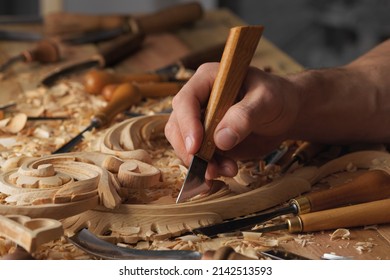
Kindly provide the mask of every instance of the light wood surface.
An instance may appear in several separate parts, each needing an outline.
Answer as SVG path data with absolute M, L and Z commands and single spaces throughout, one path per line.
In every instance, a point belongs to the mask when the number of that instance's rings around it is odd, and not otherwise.
M 127 59 L 113 69 L 117 73 L 139 73 L 156 69 L 176 61 L 181 57 L 193 50 L 200 50 L 225 41 L 231 27 L 244 24 L 241 20 L 226 10 L 207 12 L 204 18 L 191 28 L 185 28 L 173 33 L 157 34 L 146 38 L 142 50 Z M 344 256 L 350 256 L 356 259 L 390 259 L 390 228 L 387 224 L 366 228 L 360 227 L 350 229 L 351 234 L 348 239 L 330 240 L 331 231 L 317 232 L 313 234 L 309 233 L 302 235 L 291 234 L 291 238 L 287 241 L 279 241 L 278 246 L 312 259 L 318 259 L 325 253 L 334 253 Z M 55 64 L 40 65 L 39 63 L 14 65 L 1 82 L 1 88 L 0 103 L 6 103 L 24 95 L 26 91 L 36 89 L 40 79 L 54 68 L 65 65 L 71 60 L 82 60 L 96 53 L 98 49 L 93 45 L 61 46 L 62 61 Z M 253 58 L 251 65 L 261 68 L 272 69 L 272 73 L 281 74 L 293 73 L 302 70 L 301 66 L 265 38 L 262 38 Z M 308 175 L 307 180 L 311 182 L 317 182 L 319 178 L 344 170 L 351 160 L 360 168 L 365 169 L 372 168 L 372 161 L 379 156 L 374 153 L 370 157 L 360 156 L 340 161 L 336 164 L 324 166 L 316 178 Z M 0 41 L 0 62 L 33 46 L 32 42 L 14 42 Z M 207 224 L 221 221 L 221 216 L 210 213 L 205 213 L 198 219 L 195 215 L 185 214 L 176 216 L 179 224 L 188 221 L 193 221 L 192 227 L 200 222 Z M 198 246 L 203 250 L 216 250 L 227 242 L 245 247 L 244 239 L 238 239 L 237 243 L 230 237 L 222 237 L 216 240 L 205 242 Z M 167 229 L 165 225 L 171 219 L 164 216 L 170 212 L 158 216 L 160 222 L 156 224 L 160 231 L 159 235 L 161 239 L 171 236 L 172 232 L 181 232 L 181 226 L 172 226 Z M 114 211 L 115 215 L 104 216 L 103 218 L 120 228 L 126 212 L 121 208 Z M 20 30 L 41 31 L 43 27 L 36 25 L 8 27 L 14 30 Z M 135 210 L 136 216 L 135 221 L 147 223 L 143 210 Z M 107 198 L 107 206 L 114 208 L 118 203 L 118 197 Z M 126 151 L 115 151 L 114 147 L 120 147 L 119 143 L 109 142 L 113 145 L 105 148 L 121 155 Z M 137 158 L 144 161 L 148 161 L 148 155 L 138 150 L 131 153 L 137 153 Z M 282 237 L 282 233 L 277 232 L 265 234 L 270 238 Z M 87 211 L 93 220 L 102 217 L 92 211 Z M 27 207 L 20 206 L 20 213 L 25 214 L 32 210 Z M 232 209 L 233 203 L 221 207 L 221 212 Z M 95 197 L 94 201 L 86 202 L 90 208 L 99 203 Z M 107 229 L 96 223 L 97 230 L 103 233 Z M 75 227 L 84 225 L 84 221 L 73 221 Z M 153 206 L 156 216 L 161 209 L 157 206 Z M 68 204 L 67 211 L 72 211 L 72 204 Z M 273 196 L 264 196 L 264 201 Z M 76 76 L 74 80 L 80 80 L 81 76 Z M 134 241 L 134 237 L 128 237 L 129 241 Z M 117 139 L 114 132 L 110 137 Z M 232 210 L 226 217 L 234 214 Z

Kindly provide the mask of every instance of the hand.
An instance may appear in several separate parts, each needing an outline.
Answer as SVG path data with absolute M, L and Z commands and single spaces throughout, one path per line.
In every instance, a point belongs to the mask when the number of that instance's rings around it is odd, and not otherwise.
M 256 68 L 250 68 L 245 79 L 237 102 L 227 112 L 216 128 L 214 139 L 217 149 L 216 155 L 208 167 L 206 178 L 210 179 L 221 175 L 231 177 L 237 175 L 237 167 L 236 160 L 246 160 L 260 158 L 268 152 L 277 147 L 282 141 L 287 140 L 299 110 L 299 88 L 287 79 L 272 74 L 266 73 Z M 219 63 L 208 63 L 201 66 L 173 100 L 173 111 L 165 128 L 165 134 L 178 156 L 183 160 L 185 164 L 189 165 L 193 155 L 197 152 L 202 142 L 203 134 L 202 116 L 218 70 Z

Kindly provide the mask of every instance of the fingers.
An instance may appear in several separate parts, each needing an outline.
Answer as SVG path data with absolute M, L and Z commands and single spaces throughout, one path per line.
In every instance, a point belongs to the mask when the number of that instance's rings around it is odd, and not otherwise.
M 201 120 L 201 115 L 202 109 L 206 106 L 208 99 L 218 68 L 219 63 L 208 63 L 199 67 L 195 74 L 193 76 L 174 98 L 172 103 L 173 111 L 165 128 L 165 133 L 168 140 L 175 150 L 179 157 L 181 157 L 185 164 L 189 164 L 193 154 L 197 152 L 201 144 L 203 136 L 203 126 Z
M 252 67 L 248 72 L 244 85 L 243 91 L 246 93 L 241 100 L 229 109 L 217 127 L 214 136 L 215 143 L 218 148 L 224 151 L 228 151 L 235 147 L 251 134 L 256 134 L 259 136 L 270 136 L 275 137 L 284 134 L 287 130 L 293 116 L 287 110 L 285 95 L 290 86 L 285 79 L 266 73 Z

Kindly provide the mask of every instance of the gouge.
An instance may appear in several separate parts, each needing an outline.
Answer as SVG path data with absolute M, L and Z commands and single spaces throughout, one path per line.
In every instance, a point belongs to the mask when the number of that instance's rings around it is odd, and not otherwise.
M 280 230 L 287 230 L 292 233 L 306 232 L 310 232 L 335 229 L 339 228 L 365 226 L 368 225 L 390 223 L 390 198 L 386 199 L 380 200 L 354 205 L 337 208 L 300 215 L 292 218 L 287 218 L 285 222 L 277 225 L 260 228 L 252 231 L 265 233 Z
M 306 163 L 324 150 L 329 146 L 322 144 L 307 142 L 307 141 L 302 143 L 292 155 L 290 159 L 282 168 L 281 172 L 282 174 L 286 173 L 295 162 L 302 164 Z
M 103 259 L 114 260 L 126 259 L 141 260 L 249 260 L 251 258 L 235 252 L 231 247 L 224 246 L 216 250 L 211 250 L 207 251 L 203 254 L 197 251 L 185 250 L 141 250 L 117 246 L 101 239 L 97 237 L 87 229 L 84 228 L 72 236 L 68 237 L 68 240 L 79 248 L 92 255 Z
M 124 35 L 119 37 L 105 44 L 100 47 L 97 54 L 86 60 L 55 69 L 55 70 L 47 75 L 41 80 L 41 84 L 46 86 L 50 86 L 54 84 L 57 80 L 64 76 L 77 72 L 96 67 L 101 68 L 112 66 L 124 59 L 139 49 L 144 39 L 144 34 L 138 33 L 134 34 Z
M 175 203 L 183 202 L 196 195 L 209 190 L 209 186 L 205 183 L 205 174 L 208 163 L 211 159 L 215 150 L 215 146 L 213 138 L 215 129 L 226 112 L 234 103 L 247 71 L 263 31 L 263 26 L 244 26 L 240 27 L 235 27 L 231 29 L 228 37 L 214 84 L 211 91 L 204 118 L 204 137 L 199 151 L 194 155 L 185 180 Z
M 83 135 L 86 131 L 90 131 L 95 128 L 99 128 L 107 124 L 119 113 L 140 101 L 141 101 L 142 97 L 154 96 L 152 97 L 161 96 L 175 95 L 182 85 L 180 84 L 164 84 L 160 86 L 158 83 L 148 84 L 143 84 L 125 83 L 118 86 L 111 101 L 101 110 L 97 114 L 96 113 L 87 127 L 62 147 L 53 152 L 53 154 L 63 153 L 68 152 L 83 139 Z
M 220 61 L 223 52 L 224 44 L 216 44 L 216 45 L 197 51 L 191 53 L 180 58 L 175 62 L 161 68 L 155 70 L 149 73 L 138 73 L 120 74 L 108 72 L 107 71 L 94 69 L 86 73 L 84 77 L 84 87 L 87 92 L 95 95 L 100 94 L 107 85 L 128 82 L 160 82 L 165 81 L 178 80 L 177 75 L 181 69 L 188 69 L 195 70 L 202 64 L 206 62 L 216 62 Z
M 18 55 L 12 57 L 0 66 L 0 72 L 3 72 L 12 65 L 17 62 L 21 62 L 30 63 L 35 61 L 42 63 L 52 63 L 56 62 L 60 60 L 60 54 L 58 45 L 54 42 L 49 40 L 44 40 L 37 43 L 37 44 L 34 48 L 24 51 Z
M 351 204 L 355 204 L 378 200 L 390 197 L 390 176 L 387 172 L 380 170 L 372 170 L 365 173 L 350 181 L 339 186 L 324 190 L 309 193 L 305 196 L 299 197 L 290 201 L 288 206 L 274 210 L 261 213 L 250 217 L 233 220 L 214 225 L 198 228 L 193 230 L 194 233 L 201 234 L 213 237 L 220 233 L 233 232 L 237 230 L 248 228 L 257 224 L 263 223 L 271 219 L 282 215 L 291 214 L 300 214 L 324 210 Z

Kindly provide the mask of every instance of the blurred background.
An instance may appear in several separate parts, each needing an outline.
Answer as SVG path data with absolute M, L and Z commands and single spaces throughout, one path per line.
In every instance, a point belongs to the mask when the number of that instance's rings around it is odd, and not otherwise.
M 265 26 L 264 36 L 306 68 L 316 68 L 336 66 L 347 63 L 368 50 L 380 42 L 390 37 L 390 0 L 258 0 L 201 0 L 203 7 L 207 10 L 222 8 L 229 9 L 249 24 L 261 24 Z M 181 2 L 193 2 L 189 0 L 144 0 L 140 1 L 130 0 L 41 0 L 0 0 L 0 15 L 26 15 L 33 17 L 53 11 L 61 10 L 65 11 L 96 14 L 115 13 L 148 13 Z

